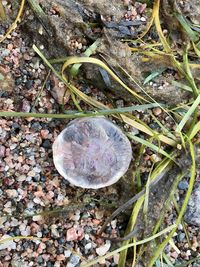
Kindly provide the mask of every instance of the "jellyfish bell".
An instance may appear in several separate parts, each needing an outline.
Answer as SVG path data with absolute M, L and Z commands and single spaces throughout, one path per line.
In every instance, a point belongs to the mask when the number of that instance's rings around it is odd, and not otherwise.
M 87 118 L 82 118 L 71 121 L 67 126 L 58 136 L 54 142 L 53 147 L 53 159 L 56 168 L 61 175 L 73 185 L 84 188 L 96 189 L 108 186 L 115 183 L 125 174 L 129 167 L 132 155 L 132 151 L 130 142 L 120 129 L 110 121 L 102 117 L 89 117 Z

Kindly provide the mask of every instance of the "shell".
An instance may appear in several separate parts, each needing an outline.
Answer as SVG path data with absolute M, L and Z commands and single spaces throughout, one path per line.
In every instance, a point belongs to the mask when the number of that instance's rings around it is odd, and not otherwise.
M 70 122 L 67 126 L 58 136 L 53 145 L 53 158 L 55 166 L 59 173 L 72 184 L 79 187 L 96 189 L 108 186 L 118 181 L 125 173 L 129 167 L 132 155 L 131 145 L 128 139 L 118 127 L 108 120 L 102 117 L 91 117 L 87 118 L 76 119 Z

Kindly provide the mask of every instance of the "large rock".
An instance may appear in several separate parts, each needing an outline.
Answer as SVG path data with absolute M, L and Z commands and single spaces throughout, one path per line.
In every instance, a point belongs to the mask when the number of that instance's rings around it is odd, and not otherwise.
M 185 221 L 189 224 L 194 225 L 200 227 L 200 192 L 200 182 L 196 182 L 196 183 L 188 204 L 187 210 L 184 217 Z

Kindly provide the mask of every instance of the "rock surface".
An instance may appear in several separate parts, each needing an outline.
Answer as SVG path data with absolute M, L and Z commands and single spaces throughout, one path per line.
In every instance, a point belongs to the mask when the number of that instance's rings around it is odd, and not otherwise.
M 200 227 L 200 192 L 200 182 L 197 182 L 194 187 L 194 189 L 190 198 L 188 205 L 187 210 L 184 217 L 185 221 L 189 224 Z

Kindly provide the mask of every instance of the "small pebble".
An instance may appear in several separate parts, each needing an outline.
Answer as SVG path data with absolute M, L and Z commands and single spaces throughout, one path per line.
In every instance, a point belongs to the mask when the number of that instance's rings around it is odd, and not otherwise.
M 66 251 L 65 249 L 64 254 L 66 258 L 70 257 L 71 253 L 71 251 L 67 250 Z
M 68 241 L 77 240 L 78 236 L 77 231 L 73 228 L 71 228 L 67 230 L 66 239 Z
M 47 148 L 45 149 L 50 149 L 52 146 L 52 144 L 49 139 L 48 139 L 44 140 L 44 142 L 42 143 L 42 147 Z
M 5 149 L 6 151 L 5 146 L 1 145 L 0 145 L 0 158 L 3 158 L 5 155 Z
M 185 238 L 185 233 L 180 233 L 177 235 L 177 239 L 179 242 L 183 242 Z
M 70 256 L 69 263 L 68 262 L 67 267 L 74 267 L 78 265 L 76 264 L 79 264 L 80 259 L 78 255 L 73 254 Z
M 159 116 L 162 112 L 162 109 L 158 107 L 157 107 L 153 109 L 153 112 L 155 116 Z
M 2 243 L 0 243 L 0 250 L 3 250 L 8 248 L 12 249 L 16 249 L 16 243 L 12 240 L 8 240 L 10 241 L 6 241 Z M 5 240 L 3 239 L 7 240 L 5 239 L 12 237 L 8 235 L 5 235 L 1 237 L 0 240 L 1 241 Z
M 178 189 L 181 190 L 186 190 L 188 187 L 188 182 L 183 180 L 184 181 L 180 181 L 178 185 Z
M 8 189 L 7 188 L 6 193 L 9 198 L 15 198 L 19 195 L 18 194 L 17 190 L 13 189 Z
M 88 250 L 92 248 L 92 243 L 89 243 L 85 245 L 85 249 Z
M 97 248 L 96 249 L 96 253 L 100 256 L 104 256 L 108 251 L 110 249 L 111 243 L 108 239 L 105 244 Z

